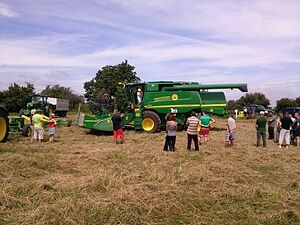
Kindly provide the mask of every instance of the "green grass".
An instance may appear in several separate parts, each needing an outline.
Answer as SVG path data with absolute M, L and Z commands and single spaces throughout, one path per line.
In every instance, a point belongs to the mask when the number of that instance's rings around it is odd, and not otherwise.
M 280 168 L 278 166 L 274 166 L 272 165 L 270 166 L 254 166 L 253 169 L 254 170 L 264 174 L 273 174 L 275 172 L 280 171 Z

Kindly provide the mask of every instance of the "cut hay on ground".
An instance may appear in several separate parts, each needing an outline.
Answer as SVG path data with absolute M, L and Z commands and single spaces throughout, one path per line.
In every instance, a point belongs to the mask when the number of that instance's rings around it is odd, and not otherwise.
M 198 152 L 186 150 L 186 134 L 182 132 L 178 133 L 175 153 L 162 152 L 164 137 L 163 133 L 153 134 L 137 133 L 125 130 L 126 140 L 125 145 L 115 145 L 111 136 L 87 135 L 85 130 L 74 126 L 70 128 L 59 128 L 58 142 L 53 144 L 43 143 L 31 144 L 29 139 L 14 133 L 8 142 L 0 145 L 0 224 L 217 224 L 300 224 L 300 149 L 294 146 L 287 150 L 278 148 L 274 142 L 268 141 L 268 149 L 254 147 L 256 135 L 253 121 L 239 121 L 236 136 L 236 146 L 231 149 L 224 149 L 225 129 L 225 120 L 217 120 L 216 129 L 210 133 L 210 142 Z

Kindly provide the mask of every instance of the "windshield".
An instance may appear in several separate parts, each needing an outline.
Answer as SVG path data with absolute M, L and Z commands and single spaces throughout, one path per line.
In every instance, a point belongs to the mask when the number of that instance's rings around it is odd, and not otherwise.
M 126 86 L 125 89 L 127 100 L 129 102 L 134 102 L 134 94 L 133 89 L 135 89 L 131 86 Z
M 33 98 L 32 96 L 32 102 L 35 103 L 42 102 L 42 97 L 38 96 L 34 96 Z
M 258 105 L 257 108 L 259 110 L 264 111 L 266 109 L 262 106 Z

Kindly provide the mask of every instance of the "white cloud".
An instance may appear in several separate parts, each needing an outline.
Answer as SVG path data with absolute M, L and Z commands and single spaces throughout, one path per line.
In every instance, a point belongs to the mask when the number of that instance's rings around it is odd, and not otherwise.
M 127 58 L 136 63 L 146 62 L 144 64 L 159 64 L 172 61 L 188 60 L 196 62 L 199 65 L 204 64 L 208 66 L 242 67 L 253 66 L 265 66 L 274 64 L 299 63 L 300 57 L 288 51 L 277 50 L 271 47 L 271 48 L 231 44 L 224 44 L 205 41 L 200 41 L 197 43 L 191 43 L 173 40 L 147 41 L 141 41 L 138 43 L 126 45 L 118 47 L 111 47 L 89 53 L 81 53 L 74 55 L 64 53 L 61 49 L 65 45 L 71 41 L 74 41 L 74 45 L 80 43 L 81 39 L 85 39 L 85 37 L 67 36 L 58 35 L 60 36 L 51 36 L 28 39 L 0 40 L 0 48 L 6 50 L 0 52 L 0 63 L 9 65 L 48 66 L 75 66 L 90 66 L 94 67 L 112 62 L 122 61 Z
M 10 8 L 10 6 L 1 2 L 0 3 L 0 18 L 3 17 L 14 17 L 18 16 L 18 14 Z

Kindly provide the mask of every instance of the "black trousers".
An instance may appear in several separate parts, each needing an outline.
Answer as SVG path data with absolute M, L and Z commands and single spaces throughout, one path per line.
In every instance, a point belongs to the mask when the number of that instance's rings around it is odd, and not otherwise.
M 191 150 L 191 145 L 193 139 L 195 146 L 195 150 L 198 151 L 199 149 L 198 138 L 198 134 L 194 135 L 187 134 L 188 141 L 187 145 L 187 149 L 190 150 Z
M 269 139 L 274 139 L 274 127 L 270 126 L 268 126 Z
M 266 147 L 266 133 L 264 132 L 259 132 L 258 130 L 257 135 L 257 147 L 261 146 L 260 145 L 260 140 L 262 136 L 263 142 L 263 146 Z
M 170 150 L 171 151 L 175 151 L 176 137 L 177 136 L 166 136 L 165 141 L 164 150 L 166 151 Z

